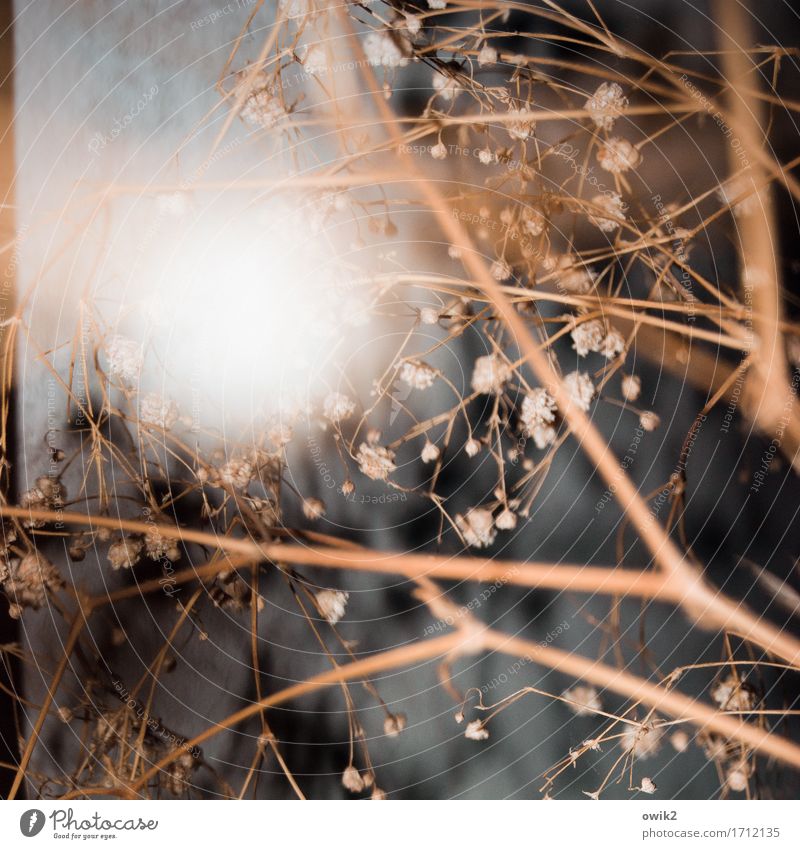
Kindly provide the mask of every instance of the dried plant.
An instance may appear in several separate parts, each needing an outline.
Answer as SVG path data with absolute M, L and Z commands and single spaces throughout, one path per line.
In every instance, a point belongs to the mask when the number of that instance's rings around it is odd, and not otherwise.
M 781 459 L 800 472 L 800 422 L 796 407 L 800 344 L 776 257 L 776 196 L 800 197 L 794 161 L 779 160 L 771 137 L 784 112 L 792 121 L 799 106 L 779 92 L 782 66 L 796 61 L 797 49 L 753 44 L 748 16 L 736 2 L 715 4 L 722 40 L 714 52 L 652 56 L 610 30 L 592 1 L 578 17 L 550 0 L 537 4 L 479 0 L 327 4 L 319 0 L 254 4 L 216 82 L 219 104 L 206 118 L 206 165 L 192 181 L 111 186 L 91 195 L 90 220 L 132 197 L 156 199 L 162 214 L 181 221 L 208 192 L 246 198 L 251 210 L 278 196 L 300 213 L 304 237 L 325 252 L 327 266 L 314 270 L 320 301 L 335 319 L 321 334 L 334 366 L 298 404 L 260 408 L 238 435 L 198 420 L 149 376 L 158 356 L 149 336 L 125 329 L 130 312 L 85 299 L 73 338 L 44 346 L 26 315 L 30 292 L 5 324 L 2 444 L 6 459 L 18 349 L 36 352 L 60 392 L 58 432 L 47 434 L 50 468 L 25 470 L 34 485 L 3 501 L 4 555 L 0 571 L 10 615 L 23 620 L 44 608 L 66 626 L 55 666 L 16 644 L 2 647 L 9 664 L 37 670 L 48 682 L 41 703 L 31 703 L 15 683 L 23 739 L 11 791 L 59 798 L 271 794 L 258 784 L 263 765 L 274 764 L 297 797 L 305 793 L 273 728 L 272 709 L 335 685 L 345 705 L 349 759 L 335 778 L 348 793 L 380 799 L 393 792 L 375 768 L 359 713 L 358 682 L 384 718 L 380 737 L 414 734 L 414 722 L 380 694 L 386 672 L 434 660 L 454 706 L 453 731 L 489 746 L 497 716 L 536 697 L 563 704 L 583 719 L 588 737 L 542 773 L 540 794 L 555 796 L 567 771 L 602 752 L 603 779 L 581 789 L 595 799 L 617 782 L 632 792 L 658 793 L 646 759 L 671 746 L 673 770 L 694 750 L 715 766 L 721 794 L 761 795 L 759 777 L 777 765 L 800 768 L 800 746 L 791 740 L 792 692 L 800 667 L 796 596 L 786 582 L 758 565 L 757 573 L 781 612 L 763 614 L 708 578 L 687 530 L 700 461 L 692 451 L 708 419 L 729 408 L 751 438 L 769 444 L 767 466 Z M 582 451 L 606 490 L 597 512 L 619 506 L 616 563 L 570 563 L 499 557 L 531 520 L 546 482 L 569 450 Z M 240 646 L 254 681 L 239 710 L 195 733 L 169 728 L 154 714 L 154 699 L 184 641 L 205 639 L 205 621 L 215 608 L 250 636 Z M 561 649 L 543 633 L 506 633 L 451 597 L 452 582 L 475 582 L 478 595 L 507 585 L 609 600 L 605 619 L 585 617 L 596 636 L 588 653 Z M 401 576 L 404 593 L 427 608 L 436 626 L 377 653 L 359 650 L 357 624 L 348 625 L 348 573 Z M 431 552 L 378 550 L 322 528 L 341 499 L 397 498 L 438 517 Z M 308 646 L 328 668 L 282 688 L 265 689 L 260 654 L 266 603 L 280 581 L 304 623 Z M 116 640 L 135 611 L 153 610 L 165 640 L 137 681 L 99 661 L 92 633 L 98 622 L 115 621 Z M 674 611 L 713 641 L 716 660 L 678 666 L 647 639 L 646 616 L 654 609 Z M 558 691 L 524 684 L 487 687 L 453 670 L 489 653 L 560 674 Z M 634 480 L 628 455 L 616 456 L 601 410 L 618 413 L 612 429 L 634 434 L 631 451 L 669 430 L 681 440 L 657 443 L 675 471 L 655 485 Z M 203 745 L 250 722 L 259 732 L 238 740 L 252 749 L 249 769 L 234 787 L 205 756 Z M 236 132 L 285 168 L 227 181 L 209 173 L 241 153 L 226 144 Z M 76 762 L 47 771 L 36 766 L 40 734 L 48 722 L 66 722 L 80 749 Z M 687 419 L 682 408 L 666 423 L 652 377 L 659 369 L 706 399 Z M 685 149 L 678 167 L 668 153 L 701 131 L 724 168 L 687 186 L 669 175 L 713 172 L 685 160 L 703 149 Z M 107 592 L 87 592 L 78 564 L 88 556 L 109 576 Z M 379 341 L 356 372 L 347 367 L 350 338 Z M 493 471 L 490 488 L 452 482 L 452 468 Z M 739 254 L 709 276 L 708 252 L 734 252 Z M 573 60 L 552 62 L 543 42 L 566 46 Z M 622 599 L 642 601 L 631 627 Z M 13 493 L 13 469 L 5 458 L 2 483 Z M 224 347 L 240 341 L 222 332 L 208 343 Z M 280 633 L 282 617 L 271 611 L 269 628 Z M 251 32 L 263 40 L 253 56 Z

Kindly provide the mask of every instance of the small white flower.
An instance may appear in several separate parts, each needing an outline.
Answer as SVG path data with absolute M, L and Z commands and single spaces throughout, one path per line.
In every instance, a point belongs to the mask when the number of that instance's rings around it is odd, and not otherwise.
M 440 456 L 440 449 L 433 443 L 429 441 L 425 443 L 421 452 L 421 460 L 425 463 L 435 462 Z
M 459 93 L 460 87 L 456 79 L 452 76 L 435 69 L 432 76 L 432 85 L 436 93 L 445 101 L 452 101 Z
M 344 770 L 342 777 L 342 784 L 350 793 L 358 793 L 364 790 L 365 784 L 363 778 L 355 767 L 351 765 Z
M 136 382 L 141 371 L 143 360 L 142 347 L 139 343 L 117 334 L 110 340 L 107 350 L 110 374 L 130 383 Z
M 535 426 L 552 423 L 555 419 L 556 403 L 545 388 L 537 387 L 527 394 L 523 400 L 520 414 L 520 418 L 527 434 L 532 436 Z
M 533 207 L 524 207 L 522 214 L 522 222 L 524 230 L 531 236 L 539 236 L 544 231 L 546 224 L 546 218 L 539 210 Z
M 338 392 L 331 392 L 326 397 L 323 404 L 323 415 L 330 421 L 335 424 L 348 419 L 355 410 L 355 403 L 347 396 Z
M 752 176 L 741 174 L 728 179 L 717 190 L 716 195 L 723 203 L 732 207 L 732 212 L 736 217 L 741 218 L 753 215 L 763 207 L 764 201 L 763 190 L 758 189 Z
M 564 377 L 564 383 L 573 403 L 585 412 L 589 410 L 590 406 L 595 394 L 595 387 L 590 377 L 584 373 L 575 371 Z
M 141 539 L 134 537 L 129 537 L 118 540 L 110 545 L 107 556 L 113 570 L 118 570 L 124 568 L 130 568 L 138 562 L 142 554 L 143 543 Z
M 441 10 L 445 8 L 447 4 L 445 0 L 427 0 L 428 5 L 430 9 L 435 10 Z
M 232 458 L 222 465 L 218 471 L 219 479 L 222 484 L 236 488 L 245 489 L 253 477 L 254 471 L 252 464 L 248 460 L 241 458 Z
M 624 399 L 630 402 L 634 402 L 639 398 L 641 390 L 641 381 L 639 377 L 635 375 L 626 375 L 622 377 L 621 388 Z
M 481 164 L 485 165 L 489 165 L 493 162 L 495 157 L 491 150 L 487 147 L 488 148 L 481 149 L 478 154 L 478 158 Z
M 640 420 L 639 418 L 640 426 L 646 431 L 651 432 L 657 429 L 660 423 L 660 419 L 657 414 L 651 411 L 645 411 L 640 414 Z
M 457 514 L 455 518 L 456 525 L 468 545 L 477 548 L 489 547 L 494 541 L 496 536 L 494 528 L 492 512 L 487 508 L 476 507 L 468 509 L 465 515 Z
M 384 734 L 389 737 L 396 737 L 406 728 L 407 722 L 406 716 L 400 712 L 396 714 L 390 714 L 384 721 Z
M 62 508 L 66 495 L 66 489 L 60 481 L 50 476 L 41 476 L 36 479 L 34 487 L 24 492 L 20 497 L 20 505 L 30 510 L 42 509 L 55 510 Z M 40 528 L 45 526 L 46 521 L 38 519 L 28 518 L 23 521 L 23 526 L 30 528 Z
M 395 454 L 391 449 L 380 446 L 361 443 L 356 458 L 361 472 L 371 479 L 376 480 L 386 480 L 389 474 L 395 471 L 397 467 L 394 462 Z
M 36 610 L 42 607 L 47 601 L 47 590 L 60 587 L 64 584 L 54 565 L 42 554 L 37 551 L 26 553 L 20 560 L 13 559 L 8 563 L 3 583 L 3 589 L 10 602 L 9 617 L 19 619 L 26 607 Z
M 598 162 L 603 169 L 611 173 L 619 174 L 638 167 L 641 161 L 641 155 L 635 146 L 627 140 L 619 137 L 612 137 L 601 146 L 596 155 Z
M 605 328 L 600 320 L 595 319 L 577 324 L 571 333 L 574 349 L 580 357 L 585 357 L 591 352 L 598 352 L 602 344 L 605 337 Z
M 430 307 L 423 307 L 420 311 L 420 320 L 422 324 L 429 325 L 434 325 L 438 324 L 441 315 L 437 309 Z
M 328 62 L 325 48 L 320 44 L 316 44 L 306 48 L 303 52 L 302 57 L 302 64 L 304 69 L 309 75 L 318 76 L 326 73 L 328 69 Z
M 293 430 L 289 425 L 281 423 L 272 427 L 268 434 L 271 442 L 278 447 L 282 447 L 288 444 L 293 439 Z
M 615 121 L 622 113 L 628 104 L 628 99 L 624 96 L 622 88 L 616 83 L 603 82 L 586 102 L 585 107 L 590 113 L 593 121 L 598 128 L 608 131 L 612 129 Z
M 433 385 L 436 377 L 436 371 L 425 363 L 420 361 L 407 361 L 403 364 L 400 374 L 400 379 L 414 389 L 424 390 Z
M 656 792 L 657 788 L 656 784 L 648 777 L 642 777 L 641 782 L 640 791 L 646 794 L 652 795 Z
M 288 113 L 281 99 L 271 91 L 272 84 L 266 74 L 261 73 L 256 77 L 253 88 L 242 105 L 240 116 L 245 122 L 256 128 L 268 130 L 273 128 L 286 117 Z
M 495 521 L 496 528 L 500 530 L 511 530 L 515 528 L 517 524 L 517 515 L 511 510 L 506 508 L 499 513 Z
M 420 31 L 422 26 L 419 18 L 415 15 L 404 13 L 405 26 L 409 33 L 413 36 L 417 35 Z
M 405 67 L 410 60 L 402 48 L 388 31 L 372 32 L 367 34 L 364 40 L 364 50 L 368 63 L 374 66 L 383 66 L 389 68 Z
M 175 402 L 156 393 L 148 393 L 141 397 L 139 404 L 139 419 L 142 423 L 169 430 L 175 425 L 179 418 L 179 408 Z
M 490 270 L 493 278 L 499 282 L 507 280 L 512 276 L 512 270 L 508 263 L 503 260 L 496 260 L 492 265 Z
M 491 354 L 476 358 L 471 383 L 473 390 L 481 394 L 500 394 L 505 384 L 511 376 L 511 368 L 505 359 L 496 354 Z
M 336 590 L 325 589 L 317 592 L 315 597 L 318 608 L 322 616 L 333 626 L 340 621 L 344 615 L 349 597 L 349 593 Z
M 598 351 L 607 359 L 613 359 L 625 350 L 625 341 L 623 336 L 614 328 L 610 328 L 606 334 Z
M 558 259 L 556 271 L 557 271 L 559 285 L 568 292 L 578 294 L 587 294 L 594 286 L 595 274 L 591 269 L 579 264 L 579 260 L 566 253 Z
M 437 160 L 442 160 L 446 158 L 448 153 L 445 143 L 439 142 L 431 148 L 430 152 L 432 157 Z
M 736 765 L 727 772 L 726 779 L 727 786 L 734 792 L 743 792 L 747 789 L 749 781 L 748 772 L 745 765 Z
M 620 219 L 624 219 L 626 207 L 620 195 L 615 192 L 609 192 L 594 196 L 591 202 L 594 207 L 599 207 L 603 212 L 607 213 L 608 217 L 603 216 L 596 213 L 590 214 L 589 218 L 590 222 L 604 232 L 609 233 L 617 229 L 620 225 Z
M 537 448 L 542 450 L 555 443 L 557 434 L 555 427 L 551 425 L 536 425 L 533 429 L 531 435 Z
M 653 756 L 659 751 L 664 732 L 662 728 L 651 725 L 626 725 L 620 740 L 620 747 L 625 751 L 633 754 L 640 759 L 645 759 Z
M 507 131 L 512 138 L 524 141 L 528 139 L 533 133 L 535 129 L 535 121 L 527 116 L 532 114 L 528 108 L 524 107 L 522 109 L 509 111 L 518 113 L 519 117 L 507 124 Z
M 150 560 L 157 561 L 166 559 L 172 562 L 179 560 L 181 555 L 177 543 L 174 539 L 163 536 L 157 528 L 151 528 L 145 536 L 144 541 L 145 553 Z
M 303 500 L 302 504 L 302 508 L 304 516 L 311 521 L 315 521 L 324 516 L 326 511 L 324 502 L 319 499 L 311 497 Z
M 578 716 L 582 716 L 591 715 L 602 709 L 602 703 L 596 690 L 593 686 L 578 685 L 566 691 L 562 695 L 568 700 L 567 707 Z
M 670 741 L 673 747 L 677 752 L 682 753 L 688 749 L 690 742 L 689 736 L 685 731 L 679 730 L 672 734 Z
M 481 48 L 477 55 L 477 60 L 480 67 L 483 67 L 495 64 L 498 59 L 498 53 L 496 49 L 488 44 L 484 44 Z
M 731 675 L 715 686 L 711 694 L 712 698 L 723 710 L 738 711 L 751 711 L 755 703 L 752 690 L 735 675 Z
M 472 720 L 465 728 L 464 736 L 468 739 L 478 741 L 482 741 L 489 738 L 489 734 L 483 724 L 480 720 Z
M 471 437 L 465 444 L 465 451 L 468 457 L 474 457 L 480 452 L 481 446 L 479 441 Z

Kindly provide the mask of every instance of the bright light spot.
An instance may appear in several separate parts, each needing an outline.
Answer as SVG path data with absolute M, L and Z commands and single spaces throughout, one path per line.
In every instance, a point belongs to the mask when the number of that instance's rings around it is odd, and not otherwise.
M 311 212 L 271 203 L 257 210 L 231 211 L 206 210 L 204 214 L 183 215 L 163 244 L 147 275 L 156 288 L 145 299 L 145 339 L 147 359 L 159 362 L 158 389 L 184 402 L 201 399 L 216 408 L 211 418 L 233 414 L 238 417 L 305 409 L 312 398 L 318 398 L 329 379 L 340 379 L 331 369 L 346 337 L 353 306 L 350 297 L 343 292 L 347 280 L 329 234 L 314 231 Z

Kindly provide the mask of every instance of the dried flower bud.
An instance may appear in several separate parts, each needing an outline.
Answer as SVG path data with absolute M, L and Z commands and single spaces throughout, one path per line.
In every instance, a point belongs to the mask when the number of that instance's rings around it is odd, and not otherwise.
M 330 421 L 335 424 L 349 419 L 355 410 L 355 403 L 348 397 L 341 393 L 335 392 L 331 392 L 326 397 L 323 404 L 323 415 Z
M 589 375 L 576 371 L 567 375 L 564 379 L 564 383 L 567 390 L 573 403 L 585 412 L 589 410 L 590 406 L 595 394 L 595 387 Z
M 635 375 L 625 375 L 622 379 L 621 386 L 623 398 L 627 401 L 634 402 L 638 399 L 641 391 L 641 381 L 639 377 Z
M 324 516 L 326 511 L 325 505 L 322 500 L 311 497 L 303 500 L 302 507 L 303 513 L 306 518 L 312 521 L 318 520 Z
M 379 32 L 375 31 L 369 32 L 364 39 L 363 47 L 366 58 L 370 65 L 391 68 L 405 67 L 409 63 L 410 46 L 406 41 L 390 31 L 385 30 Z
M 435 462 L 440 457 L 440 450 L 434 443 L 427 441 L 423 447 L 421 454 L 421 460 L 425 463 Z
M 607 192 L 593 197 L 591 202 L 593 206 L 600 208 L 606 215 L 604 216 L 593 212 L 589 217 L 590 222 L 603 232 L 610 233 L 617 229 L 620 225 L 620 219 L 624 219 L 626 206 L 617 192 Z
M 419 361 L 408 361 L 403 364 L 400 374 L 400 379 L 414 389 L 424 390 L 433 385 L 437 374 L 435 370 L 423 362 Z
M 729 789 L 734 792 L 746 792 L 749 781 L 748 769 L 746 763 L 740 763 L 732 767 L 726 774 L 726 783 Z
M 659 751 L 664 732 L 662 728 L 649 723 L 641 725 L 627 725 L 620 739 L 620 747 L 625 751 L 635 755 L 638 759 L 645 759 L 654 755 Z
M 485 43 L 477 54 L 477 60 L 480 67 L 484 67 L 495 64 L 498 59 L 498 53 L 496 49 Z
M 350 594 L 342 591 L 325 589 L 318 592 L 315 595 L 316 602 L 321 615 L 333 626 L 340 621 L 345 613 L 347 602 Z
M 141 397 L 139 404 L 139 419 L 140 423 L 169 430 L 173 428 L 179 418 L 179 408 L 175 402 L 156 393 L 148 393 Z
M 651 411 L 645 411 L 640 414 L 640 420 L 639 418 L 640 426 L 646 431 L 651 432 L 657 429 L 660 423 L 660 419 L 657 414 Z
M 597 161 L 603 169 L 613 174 L 621 174 L 638 167 L 641 162 L 641 155 L 637 148 L 628 140 L 618 137 L 614 137 L 607 140 L 597 153 Z
M 567 707 L 578 716 L 584 716 L 591 715 L 602 709 L 602 703 L 596 690 L 593 686 L 577 685 L 563 694 L 568 701 Z
M 480 452 L 481 446 L 480 442 L 474 438 L 470 438 L 465 444 L 465 451 L 468 457 L 474 457 Z
M 615 82 L 602 82 L 591 97 L 585 102 L 585 108 L 589 111 L 594 122 L 598 129 L 610 131 L 616 119 L 628 105 L 628 100 L 623 94 L 623 89 Z
M 394 462 L 395 452 L 388 448 L 361 443 L 356 458 L 361 472 L 372 480 L 386 480 L 389 474 L 398 469 Z
M 480 720 L 473 720 L 466 725 L 464 736 L 468 739 L 478 741 L 489 739 L 489 733 Z
M 384 721 L 384 734 L 389 737 L 396 737 L 406 728 L 407 722 L 406 716 L 400 712 L 396 714 L 390 714 Z
M 468 545 L 477 548 L 489 547 L 494 541 L 496 536 L 494 528 L 493 517 L 490 509 L 477 507 L 467 510 L 465 515 L 457 514 L 455 518 L 455 524 Z
M 515 528 L 517 524 L 517 517 L 515 513 L 506 507 L 498 516 L 495 521 L 495 526 L 500 530 L 511 530 Z
M 670 741 L 673 747 L 677 752 L 682 753 L 688 749 L 690 742 L 689 735 L 684 731 L 680 730 L 673 733 L 670 738 Z
M 363 791 L 365 786 L 363 779 L 357 769 L 353 765 L 349 765 L 344 771 L 342 775 L 342 784 L 348 791 L 355 794 Z
M 142 347 L 140 343 L 117 334 L 110 341 L 107 348 L 107 356 L 109 363 L 109 369 L 112 375 L 120 378 L 129 383 L 135 383 L 138 379 L 143 361 Z
M 512 371 L 506 360 L 497 354 L 492 354 L 479 357 L 475 361 L 471 383 L 473 390 L 481 394 L 500 394 L 503 390 L 505 383 L 510 379 Z
M 118 570 L 122 568 L 130 568 L 138 562 L 141 556 L 143 545 L 142 540 L 136 537 L 125 537 L 113 543 L 109 548 L 107 556 L 113 570 Z
M 640 791 L 646 794 L 651 795 L 655 793 L 657 789 L 656 784 L 648 777 L 642 777 L 641 782 Z

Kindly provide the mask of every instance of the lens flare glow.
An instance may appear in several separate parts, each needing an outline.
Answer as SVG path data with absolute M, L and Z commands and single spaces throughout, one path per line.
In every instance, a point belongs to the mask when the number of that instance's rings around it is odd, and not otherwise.
M 205 210 L 205 214 L 181 217 L 164 241 L 165 250 L 153 261 L 148 276 L 156 288 L 144 301 L 145 341 L 160 367 L 157 389 L 195 404 L 202 398 L 224 415 L 250 416 L 266 412 L 287 412 L 307 407 L 309 401 L 323 391 L 347 334 L 345 329 L 357 319 L 351 295 L 345 295 L 347 277 L 329 233 L 316 227 L 309 210 L 293 209 L 284 204 L 270 204 L 256 211 Z M 146 382 L 155 379 L 152 369 L 145 374 Z

